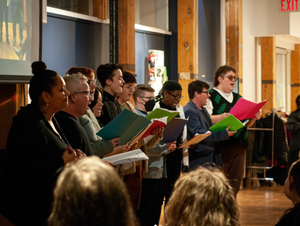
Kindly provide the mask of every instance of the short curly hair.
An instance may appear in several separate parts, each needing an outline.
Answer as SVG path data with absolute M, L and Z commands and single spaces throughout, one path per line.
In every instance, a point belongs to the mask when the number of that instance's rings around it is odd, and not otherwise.
M 220 66 L 215 72 L 213 82 L 214 87 L 217 87 L 219 84 L 219 82 L 218 78 L 224 76 L 227 72 L 232 71 L 235 73 L 236 73 L 236 70 L 230 66 L 226 65 L 222 65 L 224 66 Z
M 185 174 L 175 183 L 174 190 L 166 207 L 165 214 L 165 226 L 180 226 L 191 225 L 204 226 L 208 225 L 221 226 L 238 226 L 240 225 L 238 221 L 239 213 L 235 197 L 232 189 L 224 174 L 218 168 L 210 166 L 206 167 L 201 166 L 195 170 Z

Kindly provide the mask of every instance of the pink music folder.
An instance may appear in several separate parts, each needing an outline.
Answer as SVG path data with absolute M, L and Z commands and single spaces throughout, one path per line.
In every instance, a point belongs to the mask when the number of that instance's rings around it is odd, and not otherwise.
M 254 118 L 256 113 L 263 107 L 268 100 L 265 100 L 259 103 L 255 103 L 247 100 L 243 98 L 240 98 L 230 111 L 229 113 L 230 113 L 236 117 L 237 119 L 241 120 Z

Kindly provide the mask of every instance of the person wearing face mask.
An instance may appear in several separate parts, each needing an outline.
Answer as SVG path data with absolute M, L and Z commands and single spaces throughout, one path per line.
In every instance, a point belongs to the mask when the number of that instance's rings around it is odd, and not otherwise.
M 261 113 L 260 111 L 255 114 L 255 118 L 251 119 L 247 124 L 247 126 L 237 131 L 229 140 L 218 142 L 216 143 L 215 150 L 216 153 L 221 153 L 222 159 L 222 167 L 225 174 L 228 178 L 236 196 L 239 190 L 242 179 L 244 168 L 244 160 L 247 144 L 247 128 L 252 126 L 257 119 L 258 121 L 261 117 Z M 218 68 L 215 73 L 214 78 L 214 88 L 209 90 L 210 97 L 207 101 L 206 107 L 209 113 L 211 114 L 212 122 L 215 123 L 216 119 L 219 115 L 230 111 L 231 109 L 242 96 L 237 93 L 234 93 L 233 91 L 235 83 L 238 79 L 236 75 L 236 70 L 228 65 L 225 65 Z
M 142 190 L 140 203 L 140 207 L 137 212 L 137 215 L 142 226 L 149 226 L 158 225 L 160 217 L 164 194 L 164 180 L 163 175 L 164 163 L 164 159 L 165 155 L 175 150 L 176 146 L 175 142 L 167 143 L 169 144 L 159 143 L 162 138 L 163 129 L 162 129 L 155 135 L 151 135 L 146 138 L 150 141 L 145 141 L 144 150 L 148 157 L 149 156 L 147 169 L 143 176 L 142 183 Z M 155 98 L 154 94 L 155 90 L 150 86 L 141 84 L 136 86 L 136 90 L 133 94 L 133 98 L 135 103 L 136 110 L 138 114 L 145 117 L 149 112 L 151 112 L 155 104 Z
M 124 177 L 124 181 L 127 187 L 131 200 L 133 206 L 135 210 L 139 209 L 142 185 L 142 180 L 144 171 L 147 165 L 147 161 L 138 161 L 131 164 L 126 164 L 124 168 L 125 168 L 124 172 L 125 176 Z M 127 109 L 137 114 L 138 114 L 136 110 L 133 105 L 129 102 L 133 95 L 135 88 L 137 82 L 133 74 L 127 71 L 123 71 L 123 78 L 125 82 L 123 86 L 123 92 L 117 95 L 117 101 L 119 102 L 121 110 Z M 154 128 L 151 135 L 145 138 L 139 140 L 137 144 L 132 146 L 131 149 L 135 149 L 139 148 L 145 152 L 149 148 L 158 143 L 158 136 L 154 136 L 160 132 L 160 128 Z

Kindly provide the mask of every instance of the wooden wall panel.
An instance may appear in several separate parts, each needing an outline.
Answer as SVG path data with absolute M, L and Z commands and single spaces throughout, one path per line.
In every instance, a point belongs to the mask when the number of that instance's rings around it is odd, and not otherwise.
M 197 77 L 198 73 L 198 12 L 198 5 L 196 0 L 178 0 L 178 73 L 184 73 L 186 72 L 191 74 L 191 78 Z
M 24 102 L 25 100 L 25 105 L 28 101 L 27 97 L 28 93 L 27 85 L 21 84 L 0 84 L 0 116 L 1 114 L 0 121 L 0 149 L 5 149 L 9 130 L 11 126 L 13 117 L 18 111 L 20 107 L 20 106 L 24 106 Z
M 178 81 L 182 87 L 182 94 L 183 98 L 180 102 L 180 106 L 181 105 L 184 107 L 189 101 L 190 100 L 188 94 L 188 87 L 189 83 L 197 79 L 191 79 L 189 80 L 180 80 Z
M 272 108 L 276 108 L 276 38 L 274 37 L 262 37 L 261 40 L 261 58 L 262 66 L 261 64 L 262 90 L 262 100 L 268 99 L 268 101 L 263 108 L 263 110 L 271 111 Z
M 179 79 L 178 81 L 181 85 L 183 90 L 182 93 L 183 98 L 180 102 L 181 105 L 184 106 L 188 103 L 189 99 L 188 94 L 188 84 L 198 78 L 198 5 L 197 0 L 178 0 L 178 56 L 178 67 Z M 180 73 L 186 73 L 190 75 L 184 79 L 180 78 Z
M 297 108 L 295 101 L 297 96 L 300 95 L 300 44 L 296 44 L 295 47 L 295 51 L 292 51 L 291 54 L 291 111 L 295 111 Z
M 107 13 L 108 7 L 107 0 L 93 0 L 93 16 L 94 16 L 103 20 L 107 20 L 108 19 L 107 17 Z
M 119 27 L 118 25 L 119 33 L 119 64 L 123 65 L 124 70 L 127 70 L 133 73 L 135 72 L 135 0 L 121 0 L 123 1 L 118 1 L 118 21 Z
M 225 5 L 226 30 L 226 64 L 236 69 L 236 73 L 239 78 L 239 94 L 243 95 L 243 63 L 242 59 L 243 54 L 242 45 L 243 44 L 242 27 L 243 22 L 242 19 L 242 0 L 226 0 Z

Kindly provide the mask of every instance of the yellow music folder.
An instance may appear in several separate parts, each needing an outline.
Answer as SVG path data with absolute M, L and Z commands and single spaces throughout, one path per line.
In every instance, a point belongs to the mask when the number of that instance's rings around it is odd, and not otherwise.
M 185 143 L 180 146 L 179 148 L 184 148 L 184 147 L 188 148 L 193 145 L 196 144 L 197 144 L 206 138 L 211 135 L 211 132 L 209 131 L 204 134 L 197 134 Z

